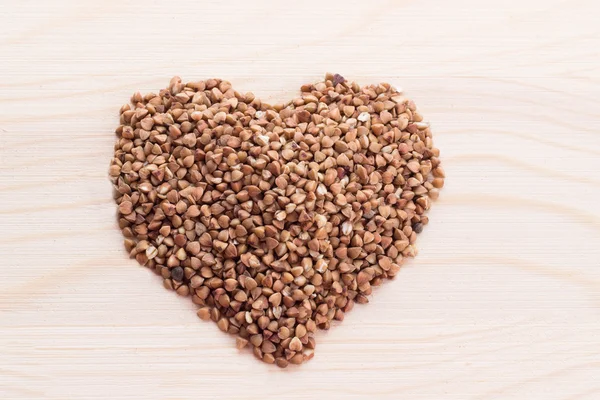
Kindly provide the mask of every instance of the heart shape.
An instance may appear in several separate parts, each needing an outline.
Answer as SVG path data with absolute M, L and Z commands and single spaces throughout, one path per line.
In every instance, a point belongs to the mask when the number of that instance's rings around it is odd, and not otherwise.
M 329 328 L 332 320 L 342 320 L 355 303 L 367 303 L 372 287 L 397 274 L 404 259 L 416 255 L 415 239 L 429 220 L 424 214 L 443 186 L 444 176 L 430 130 L 413 103 L 387 83 L 362 87 L 337 75 L 327 74 L 324 82 L 301 86 L 301 96 L 286 104 L 272 106 L 262 102 L 252 94 L 239 94 L 228 82 L 216 79 L 184 84 L 177 76 L 158 94 L 136 95 L 121 110 L 114 157 L 109 168 L 126 248 L 139 263 L 155 270 L 164 277 L 164 286 L 199 304 L 198 317 L 214 320 L 222 331 L 236 334 L 238 349 L 250 345 L 258 358 L 281 367 L 311 359 L 315 348 L 314 331 Z

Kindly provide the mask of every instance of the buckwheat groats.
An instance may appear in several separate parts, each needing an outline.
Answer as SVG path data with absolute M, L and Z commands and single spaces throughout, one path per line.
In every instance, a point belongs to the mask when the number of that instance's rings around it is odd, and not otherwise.
M 337 75 L 326 74 L 325 81 L 302 86 L 300 96 L 286 104 L 272 106 L 262 102 L 251 93 L 241 94 L 228 82 L 216 79 L 186 83 L 176 76 L 160 93 L 136 94 L 121 109 L 116 144 L 110 170 L 125 246 L 131 256 L 163 277 L 165 287 L 190 298 L 199 306 L 198 317 L 215 321 L 219 329 L 235 335 L 237 348 L 251 347 L 256 357 L 280 367 L 303 362 L 313 357 L 316 329 L 329 329 L 332 320 L 342 320 L 355 303 L 367 303 L 373 287 L 396 275 L 405 258 L 416 256 L 415 239 L 429 221 L 425 214 L 444 183 L 444 175 L 429 127 L 413 103 L 387 83 L 362 87 Z

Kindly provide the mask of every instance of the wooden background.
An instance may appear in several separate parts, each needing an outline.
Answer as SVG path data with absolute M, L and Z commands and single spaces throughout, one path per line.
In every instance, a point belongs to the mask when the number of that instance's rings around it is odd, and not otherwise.
M 594 0 L 481 0 L 300 1 L 84 1 L 0 0 L 0 399 L 469 399 L 599 399 L 600 393 L 600 47 L 599 7 Z M 107 173 L 119 108 L 134 91 L 158 91 L 176 74 L 189 81 L 219 76 L 272 102 L 292 97 L 303 83 L 319 80 L 327 70 L 364 84 L 386 80 L 402 87 L 431 123 L 447 174 L 446 186 L 430 214 L 431 223 L 419 239 L 420 255 L 372 296 L 370 305 L 356 307 L 341 325 L 318 335 L 316 357 L 306 365 L 282 370 L 258 362 L 248 353 L 238 355 L 233 338 L 220 333 L 215 325 L 198 320 L 191 302 L 163 289 L 159 278 L 127 258 L 117 226 Z

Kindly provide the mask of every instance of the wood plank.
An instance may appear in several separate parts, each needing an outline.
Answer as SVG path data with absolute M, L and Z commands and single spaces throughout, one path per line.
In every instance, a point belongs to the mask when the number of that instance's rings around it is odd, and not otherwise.
M 278 2 L 274 1 L 122 1 L 30 0 L 3 4 L 0 16 L 0 234 L 0 399 L 216 399 L 521 399 L 600 399 L 600 176 L 600 33 L 597 2 L 589 0 L 509 0 L 501 2 L 423 0 Z M 176 74 L 188 81 L 220 76 L 272 103 L 295 95 L 301 84 L 320 79 L 328 70 L 364 84 L 386 80 L 402 87 L 431 123 L 447 175 L 446 186 L 430 214 L 430 223 L 418 241 L 420 252 L 393 281 L 376 290 L 369 305 L 356 307 L 339 326 L 317 336 L 316 358 L 304 365 L 283 370 L 257 362 L 249 352 L 239 355 L 232 338 L 221 333 L 214 324 L 198 321 L 191 302 L 163 289 L 159 278 L 127 258 L 118 228 L 107 174 L 119 108 L 134 91 L 158 91 Z

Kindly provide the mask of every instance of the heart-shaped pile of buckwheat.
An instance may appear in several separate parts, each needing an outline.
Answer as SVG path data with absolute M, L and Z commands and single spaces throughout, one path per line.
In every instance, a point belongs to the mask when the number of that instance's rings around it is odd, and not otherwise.
M 255 356 L 283 368 L 312 358 L 315 342 L 313 335 L 317 329 L 329 329 L 332 320 L 342 320 L 355 303 L 367 303 L 372 287 L 397 274 L 404 259 L 416 255 L 415 239 L 429 220 L 424 214 L 443 185 L 444 174 L 428 127 L 412 102 L 387 83 L 362 87 L 337 75 L 326 74 L 326 81 L 302 86 L 300 96 L 286 104 L 272 106 L 257 99 L 252 93 L 240 94 L 228 82 L 216 79 L 185 84 L 177 76 L 158 94 L 136 95 L 121 108 L 117 139 L 110 169 L 126 249 L 139 263 L 157 271 L 164 279 L 164 286 L 200 305 L 198 316 L 204 320 L 213 319 L 221 330 L 237 335 L 237 347 L 252 346 Z

